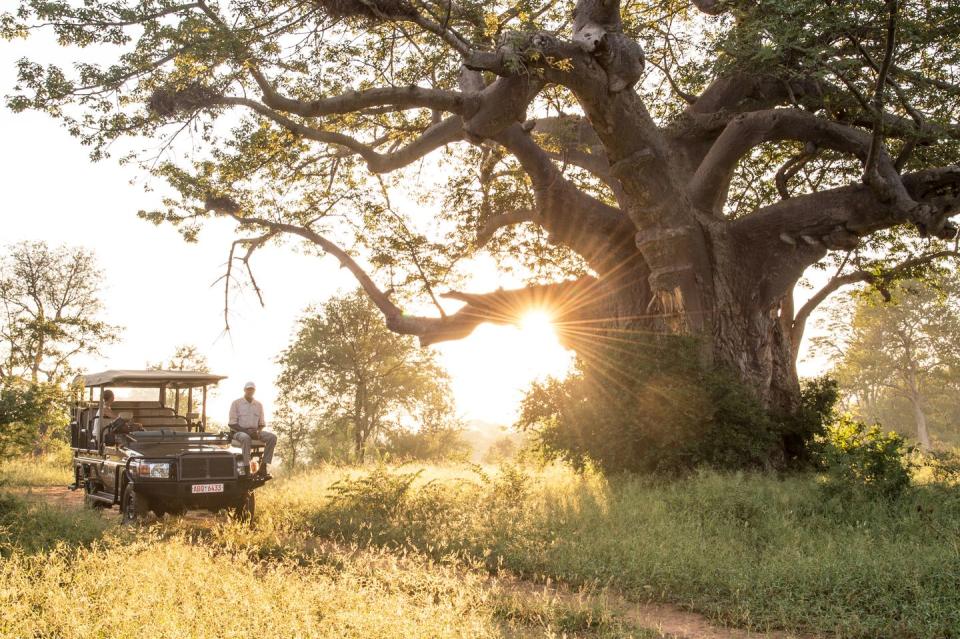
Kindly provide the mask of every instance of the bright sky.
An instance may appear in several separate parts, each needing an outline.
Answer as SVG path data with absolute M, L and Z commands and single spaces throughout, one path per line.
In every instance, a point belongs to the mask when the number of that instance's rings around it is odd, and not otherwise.
M 106 348 L 103 357 L 81 363 L 89 370 L 144 367 L 148 362 L 166 361 L 179 344 L 195 344 L 208 358 L 213 372 L 230 376 L 210 401 L 210 418 L 224 422 L 229 401 L 240 394 L 244 381 L 257 381 L 258 395 L 270 409 L 277 392 L 272 384 L 279 370 L 274 359 L 288 343 L 296 319 L 306 306 L 357 286 L 353 278 L 332 259 L 299 255 L 294 244 L 262 249 L 253 260 L 258 281 L 264 291 L 266 306 L 262 309 L 251 292 L 231 299 L 230 334 L 224 334 L 223 287 L 210 285 L 222 274 L 233 229 L 225 220 L 208 226 L 196 244 L 186 244 L 171 226 L 156 227 L 135 217 L 138 210 L 157 207 L 161 195 L 144 192 L 134 168 L 120 166 L 114 159 L 92 164 L 86 150 L 51 118 L 34 113 L 15 115 L 2 107 L 0 119 L 6 150 L 0 156 L 0 183 L 3 197 L 0 212 L 0 246 L 28 239 L 83 246 L 94 250 L 104 273 L 104 297 L 108 321 L 125 327 L 117 344 Z M 503 425 L 513 423 L 522 393 L 532 380 L 567 371 L 573 355 L 562 348 L 543 316 L 534 317 L 519 327 L 483 325 L 465 340 L 435 346 L 451 375 L 457 407 L 465 419 Z M 15 82 L 15 61 L 25 55 L 47 61 L 61 53 L 47 43 L 0 41 L 0 96 L 9 94 Z M 480 292 L 517 283 L 499 279 L 490 263 L 476 262 L 474 285 L 465 289 Z M 814 374 L 823 362 L 805 362 L 800 374 Z

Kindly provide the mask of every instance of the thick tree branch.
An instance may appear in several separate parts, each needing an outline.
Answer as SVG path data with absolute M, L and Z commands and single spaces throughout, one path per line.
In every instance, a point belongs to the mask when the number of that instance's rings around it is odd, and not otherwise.
M 495 216 L 487 221 L 478 233 L 475 241 L 477 248 L 481 248 L 487 244 L 492 238 L 496 231 L 507 226 L 529 222 L 537 222 L 536 216 L 533 211 L 523 210 Z
M 853 155 L 865 162 L 870 143 L 870 136 L 861 130 L 818 117 L 804 110 L 788 108 L 757 111 L 741 114 L 733 118 L 713 144 L 694 175 L 689 187 L 691 201 L 698 207 L 718 214 L 726 198 L 727 188 L 738 163 L 751 149 L 765 142 L 790 140 L 803 142 Z
M 528 121 L 523 127 L 546 136 L 551 143 L 559 146 L 562 150 L 549 152 L 550 158 L 579 167 L 589 172 L 604 183 L 610 189 L 621 208 L 626 208 L 627 198 L 620 181 L 612 174 L 610 163 L 602 143 L 590 123 L 583 117 L 564 115 Z
M 695 205 L 718 214 L 725 198 L 729 182 L 740 159 L 754 147 L 765 142 L 787 140 L 811 143 L 821 148 L 827 148 L 854 155 L 866 165 L 872 145 L 872 137 L 863 131 L 818 117 L 801 109 L 772 109 L 742 114 L 732 120 L 713 144 L 690 183 L 690 196 Z M 870 183 L 880 200 L 899 209 L 901 216 L 914 222 L 922 232 L 937 234 L 939 222 L 935 213 L 911 197 L 885 148 L 881 145 L 876 151 L 876 162 Z
M 908 274 L 917 268 L 946 258 L 960 259 L 960 252 L 953 250 L 943 250 L 911 258 L 881 272 L 858 270 L 848 273 L 834 276 L 809 299 L 796 313 L 791 324 L 791 344 L 796 360 L 809 317 L 829 296 L 845 286 L 856 283 L 863 282 L 880 287 Z
M 551 309 L 556 319 L 561 320 L 579 316 L 588 307 L 597 303 L 597 279 L 588 276 L 577 280 L 513 290 L 501 290 L 487 294 L 471 294 L 451 292 L 441 296 L 466 302 L 465 306 L 454 313 L 438 318 L 415 316 L 404 313 L 374 281 L 349 253 L 310 228 L 243 214 L 237 204 L 228 198 L 211 196 L 205 204 L 207 209 L 234 219 L 242 226 L 256 226 L 267 230 L 265 237 L 271 237 L 281 233 L 298 236 L 314 244 L 337 259 L 343 268 L 347 268 L 383 315 L 388 328 L 396 333 L 418 337 L 421 345 L 426 346 L 439 342 L 460 339 L 469 335 L 479 324 L 487 322 L 506 324 L 517 322 L 530 308 L 543 307 Z M 252 242 L 262 245 L 263 238 L 253 238 Z
M 749 289 L 752 303 L 764 309 L 784 295 L 807 267 L 822 258 L 828 249 L 849 250 L 857 246 L 859 238 L 879 230 L 915 221 L 899 207 L 881 200 L 868 185 L 857 184 L 780 201 L 730 223 L 729 232 L 738 252 L 737 261 L 745 277 L 752 279 L 756 284 Z M 940 237 L 947 239 L 955 236 L 958 228 L 946 220 L 960 212 L 960 166 L 921 171 L 903 176 L 903 182 L 911 197 L 922 203 L 940 219 Z
M 425 130 L 420 136 L 397 151 L 385 154 L 378 153 L 371 146 L 364 144 L 349 136 L 335 132 L 304 125 L 256 101 L 240 97 L 217 96 L 210 99 L 210 105 L 241 106 L 248 108 L 273 121 L 303 138 L 343 147 L 348 149 L 363 158 L 372 173 L 387 173 L 411 164 L 435 150 L 453 142 L 463 139 L 464 133 L 460 116 L 452 116 Z
M 412 85 L 404 87 L 382 87 L 358 91 L 351 91 L 343 94 L 308 101 L 290 98 L 279 93 L 261 72 L 254 68 L 251 73 L 263 93 L 263 103 L 268 107 L 277 111 L 298 115 L 305 118 L 310 118 L 338 114 L 344 114 L 376 107 L 392 107 L 396 110 L 423 108 L 461 114 L 470 110 L 470 97 L 458 92 L 432 89 Z
M 693 5 L 702 12 L 713 16 L 722 14 L 730 8 L 730 3 L 723 0 L 692 0 Z
M 583 257 L 597 273 L 606 273 L 637 251 L 633 243 L 634 227 L 622 212 L 588 195 L 567 180 L 553 162 L 549 154 L 542 149 L 518 123 L 495 135 L 494 140 L 501 144 L 515 156 L 532 181 L 537 205 L 536 222 L 550 233 L 551 240 L 566 245 Z

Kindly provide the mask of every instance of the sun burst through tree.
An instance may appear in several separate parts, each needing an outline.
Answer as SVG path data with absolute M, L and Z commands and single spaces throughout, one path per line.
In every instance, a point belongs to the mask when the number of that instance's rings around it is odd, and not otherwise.
M 949 255 L 960 201 L 960 85 L 960 9 L 953 1 L 825 3 L 820 0 L 702 0 L 647 3 L 405 0 L 194 0 L 89 0 L 83 4 L 21 0 L 16 11 L 0 16 L 2 35 L 16 39 L 46 28 L 77 51 L 114 47 L 118 54 L 107 67 L 79 60 L 73 71 L 22 59 L 12 108 L 47 111 L 102 159 L 121 139 L 154 141 L 161 152 L 138 155 L 142 170 L 169 184 L 174 195 L 144 218 L 178 225 L 191 240 L 212 217 L 235 221 L 239 236 L 231 248 L 226 285 L 260 248 L 293 236 L 352 272 L 394 332 L 416 336 L 424 346 L 467 337 L 483 322 L 511 324 L 532 307 L 550 307 L 560 340 L 578 352 L 638 423 L 701 403 L 686 397 L 657 405 L 658 390 L 679 351 L 696 363 L 682 388 L 696 388 L 699 375 L 730 374 L 776 419 L 789 420 L 802 408 L 796 359 L 809 311 L 844 283 L 882 279 L 902 265 L 930 262 Z M 469 282 L 471 258 L 484 253 L 531 280 L 529 287 L 476 294 L 457 291 Z M 835 272 L 828 286 L 795 309 L 792 292 L 811 266 Z M 778 445 L 761 433 L 770 463 L 800 455 L 803 442 L 785 430 Z

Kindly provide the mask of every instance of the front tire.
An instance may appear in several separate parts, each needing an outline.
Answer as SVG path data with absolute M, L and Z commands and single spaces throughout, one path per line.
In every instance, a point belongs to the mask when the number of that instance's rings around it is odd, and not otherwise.
M 138 496 L 134 488 L 133 484 L 128 483 L 124 489 L 121 504 L 122 519 L 121 521 L 123 525 L 130 525 L 140 520 L 148 514 L 149 510 L 149 505 L 143 497 Z

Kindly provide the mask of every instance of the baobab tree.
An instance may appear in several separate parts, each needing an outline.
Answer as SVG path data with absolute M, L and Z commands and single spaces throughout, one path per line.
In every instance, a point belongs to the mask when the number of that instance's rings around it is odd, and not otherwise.
M 772 411 L 793 411 L 800 395 L 794 360 L 809 306 L 794 311 L 791 292 L 810 266 L 836 264 L 841 278 L 907 236 L 917 238 L 922 252 L 907 259 L 932 259 L 954 235 L 960 187 L 957 65 L 960 11 L 953 3 L 715 0 L 632 2 L 613 0 L 482 2 L 475 0 L 91 0 L 82 4 L 26 0 L 2 22 L 9 38 L 51 28 L 63 45 L 115 48 L 119 54 L 109 66 L 80 62 L 72 72 L 23 60 L 12 108 L 49 111 L 101 157 L 122 137 L 163 141 L 160 155 L 134 155 L 174 189 L 163 210 L 142 212 L 150 220 L 179 224 L 189 239 L 212 217 L 233 218 L 239 229 L 228 264 L 247 267 L 259 246 L 296 235 L 349 268 L 395 332 L 417 336 L 423 345 L 465 337 L 482 321 L 510 322 L 532 305 L 549 306 L 563 339 L 587 355 L 599 340 L 635 340 L 651 334 L 693 336 L 704 366 L 730 368 Z M 488 250 L 504 264 L 534 269 L 530 287 L 483 293 L 447 292 L 464 273 L 462 257 Z M 464 304 L 447 312 L 442 297 Z M 191 145 L 172 138 L 189 131 Z

